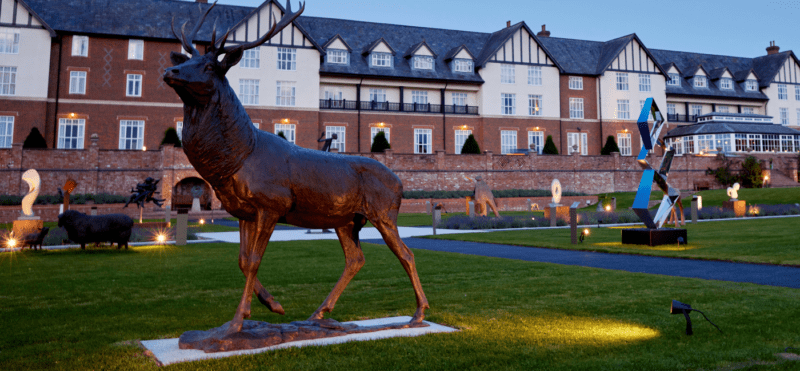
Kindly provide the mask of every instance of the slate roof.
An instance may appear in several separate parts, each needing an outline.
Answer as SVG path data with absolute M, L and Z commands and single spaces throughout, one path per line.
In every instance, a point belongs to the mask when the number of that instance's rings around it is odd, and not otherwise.
M 680 126 L 667 132 L 664 138 L 679 137 L 690 135 L 718 134 L 733 133 L 768 134 L 789 135 L 800 135 L 800 131 L 776 124 L 764 122 L 747 122 L 735 121 L 734 118 L 739 117 L 767 118 L 771 119 L 771 116 L 767 116 L 755 114 L 725 113 L 716 112 L 701 115 L 698 117 L 718 117 L 719 119 L 688 125 Z
M 610 66 L 626 45 L 635 39 L 642 45 L 644 45 L 634 33 L 604 42 L 552 37 L 539 37 L 540 42 L 552 53 L 554 58 L 560 64 L 565 74 L 597 76 L 602 75 Z M 656 67 L 666 75 L 666 70 L 657 65 Z M 647 47 L 643 48 L 647 53 Z M 655 56 L 649 56 L 655 60 Z

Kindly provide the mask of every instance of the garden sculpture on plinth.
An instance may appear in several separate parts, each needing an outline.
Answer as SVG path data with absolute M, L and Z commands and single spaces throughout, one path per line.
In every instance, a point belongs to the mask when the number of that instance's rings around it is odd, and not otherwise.
M 737 183 L 734 183 L 732 187 L 727 188 L 727 194 L 730 199 L 729 201 L 738 201 L 738 190 L 740 189 L 740 185 L 737 181 Z
M 125 208 L 132 202 L 136 204 L 139 209 L 143 208 L 146 202 L 152 202 L 159 207 L 161 207 L 164 200 L 153 197 L 155 193 L 158 193 L 157 189 L 157 185 L 160 180 L 155 180 L 150 177 L 145 179 L 144 183 L 138 183 L 135 189 L 130 190 L 132 194 L 126 203 L 123 208 Z
M 402 198 L 402 182 L 393 172 L 376 160 L 357 156 L 349 156 L 301 148 L 271 133 L 256 129 L 225 76 L 229 69 L 239 62 L 245 50 L 253 49 L 266 42 L 294 21 L 305 8 L 293 13 L 288 3 L 283 16 L 279 21 L 272 20 L 270 29 L 255 41 L 239 40 L 236 44 L 226 46 L 231 30 L 218 39 L 215 26 L 204 55 L 193 46 L 193 41 L 204 20 L 214 6 L 210 5 L 188 34 L 184 23 L 179 37 L 173 26 L 173 32 L 190 55 L 171 52 L 172 67 L 166 69 L 162 79 L 177 92 L 184 104 L 183 149 L 194 168 L 213 188 L 227 212 L 239 219 L 240 233 L 239 266 L 246 278 L 243 294 L 232 320 L 214 330 L 185 332 L 179 343 L 182 348 L 195 348 L 211 351 L 265 346 L 280 342 L 282 332 L 278 330 L 275 342 L 268 339 L 254 344 L 252 338 L 268 333 L 267 328 L 248 320 L 253 292 L 273 312 L 283 314 L 284 309 L 263 286 L 256 276 L 269 240 L 277 223 L 286 223 L 305 228 L 334 228 L 344 251 L 346 265 L 343 273 L 328 296 L 303 325 L 316 326 L 321 331 L 341 327 L 324 318 L 324 314 L 331 311 L 347 285 L 364 264 L 364 255 L 360 247 L 359 232 L 368 220 L 376 227 L 407 273 L 416 296 L 416 311 L 410 322 L 397 325 L 401 327 L 423 326 L 424 312 L 429 306 L 418 277 L 413 254 L 401 239 L 397 227 L 397 218 Z
M 479 175 L 474 178 L 475 179 L 463 176 L 464 180 L 470 181 L 474 180 L 475 184 L 473 196 L 466 196 L 467 206 L 470 201 L 474 201 L 475 215 L 480 216 L 488 216 L 488 209 L 491 208 L 496 218 L 500 216 L 499 215 L 492 191 L 486 182 L 481 178 L 483 177 Z
M 319 139 L 318 138 L 318 142 L 324 142 L 324 144 L 321 150 L 321 151 L 325 152 L 329 152 L 333 141 L 338 139 L 338 135 L 334 132 L 330 138 L 325 138 L 326 133 L 322 133 Z
M 58 194 L 62 197 L 63 201 L 63 211 L 69 210 L 70 196 L 72 192 L 73 192 L 77 185 L 76 181 L 70 178 L 68 178 L 64 186 L 63 190 L 60 188 L 58 188 Z
M 34 215 L 32 207 L 37 198 L 41 188 L 41 179 L 38 173 L 35 169 L 29 169 L 22 174 L 22 180 L 28 184 L 29 188 L 28 192 L 23 198 L 21 203 L 22 209 L 22 215 L 13 222 L 12 232 L 12 236 L 16 238 L 23 238 L 31 233 L 41 230 L 44 226 L 43 221 L 39 216 Z

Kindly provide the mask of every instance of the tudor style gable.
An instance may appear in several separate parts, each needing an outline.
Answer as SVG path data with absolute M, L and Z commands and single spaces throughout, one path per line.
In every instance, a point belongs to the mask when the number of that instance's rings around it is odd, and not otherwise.
M 659 64 L 635 34 L 607 42 L 600 60 L 600 66 L 603 70 L 597 72 L 613 71 L 662 74 L 666 76 L 666 72 Z
M 487 42 L 478 60 L 479 67 L 482 67 L 491 62 L 498 63 L 514 63 L 534 65 L 553 66 L 560 67 L 546 48 L 542 45 L 537 37 L 528 27 L 523 21 L 515 25 L 510 26 L 505 29 L 495 32 Z
M 47 97 L 49 71 L 50 67 L 51 37 L 55 36 L 55 32 L 22 0 L 0 0 L 0 97 L 34 97 L 41 99 Z

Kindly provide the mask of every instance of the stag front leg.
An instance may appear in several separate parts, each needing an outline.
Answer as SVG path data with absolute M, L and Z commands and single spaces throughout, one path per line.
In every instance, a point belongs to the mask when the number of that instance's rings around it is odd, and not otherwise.
M 363 252 L 358 241 L 358 230 L 361 228 L 355 228 L 354 222 L 350 222 L 347 226 L 336 228 L 336 232 L 342 246 L 345 255 L 346 265 L 344 270 L 340 278 L 328 296 L 314 313 L 309 318 L 309 320 L 320 320 L 324 318 L 324 313 L 329 312 L 333 309 L 337 300 L 351 280 L 363 266 L 365 261 Z

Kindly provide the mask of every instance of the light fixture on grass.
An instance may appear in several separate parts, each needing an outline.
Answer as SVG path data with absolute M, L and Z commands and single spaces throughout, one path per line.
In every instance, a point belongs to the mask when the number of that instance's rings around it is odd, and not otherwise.
M 199 222 L 200 225 L 204 225 L 205 224 L 205 220 L 204 219 L 200 219 Z
M 166 241 L 166 235 L 163 233 L 158 233 L 156 237 L 156 241 L 161 244 L 165 243 Z
M 704 316 L 704 318 L 721 332 L 722 332 L 720 328 L 711 321 L 703 312 L 693 308 L 688 304 L 682 303 L 676 300 L 672 300 L 672 302 L 670 310 L 670 314 L 683 314 L 685 317 L 687 322 L 686 329 L 686 335 L 692 335 L 693 333 L 691 321 L 689 314 L 692 310 L 700 313 Z
M 590 233 L 588 228 L 585 228 L 581 233 L 579 239 L 579 241 L 582 243 L 584 241 L 585 237 L 589 235 Z
M 16 247 L 17 242 L 15 238 L 11 237 L 6 240 L 6 244 L 7 248 L 12 248 Z

